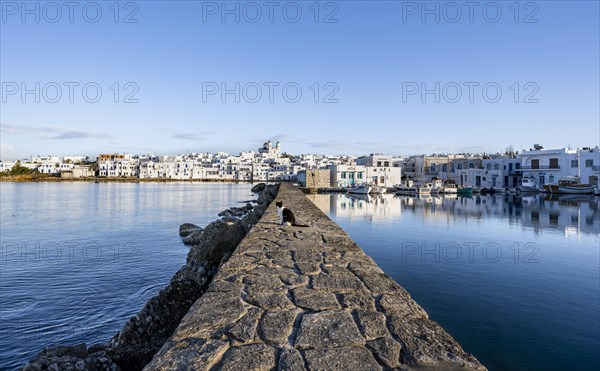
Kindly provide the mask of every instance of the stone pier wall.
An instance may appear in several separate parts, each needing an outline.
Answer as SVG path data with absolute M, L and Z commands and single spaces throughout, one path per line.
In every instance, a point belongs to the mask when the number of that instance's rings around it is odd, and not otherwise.
M 194 303 L 173 334 L 144 369 L 149 370 L 206 370 L 213 369 L 236 370 L 363 370 L 429 368 L 451 369 L 458 368 L 485 369 L 472 355 L 465 353 L 457 342 L 436 323 L 428 319 L 427 313 L 412 299 L 408 293 L 378 267 L 340 227 L 325 215 L 297 189 L 289 184 L 282 184 L 277 197 L 294 212 L 298 223 L 309 224 L 309 228 L 280 226 L 273 201 L 256 226 L 247 234 L 228 261 L 222 265 L 206 293 Z

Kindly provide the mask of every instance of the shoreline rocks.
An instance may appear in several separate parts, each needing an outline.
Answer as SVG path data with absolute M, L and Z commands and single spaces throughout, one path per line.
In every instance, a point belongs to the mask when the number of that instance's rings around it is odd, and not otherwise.
M 205 293 L 220 265 L 227 261 L 239 243 L 258 221 L 277 194 L 280 185 L 266 185 L 262 183 L 252 188 L 261 190 L 255 207 L 249 203 L 242 207 L 233 207 L 227 210 L 236 215 L 212 222 L 204 228 L 190 223 L 182 224 L 178 230 L 184 244 L 192 245 L 185 263 L 171 279 L 170 283 L 144 305 L 106 345 L 98 344 L 88 349 L 85 344 L 70 346 L 57 346 L 46 348 L 39 353 L 22 370 L 105 370 L 109 371 L 126 370 L 141 370 L 169 338 L 191 306 Z

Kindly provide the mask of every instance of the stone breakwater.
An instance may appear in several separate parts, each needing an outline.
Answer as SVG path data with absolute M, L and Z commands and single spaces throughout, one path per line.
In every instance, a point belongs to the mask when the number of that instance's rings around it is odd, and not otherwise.
M 181 226 L 179 231 L 184 243 L 191 245 L 185 265 L 173 276 L 169 284 L 147 302 L 141 310 L 127 322 L 121 330 L 106 344 L 95 344 L 88 348 L 85 344 L 70 346 L 57 346 L 46 348 L 36 355 L 23 369 L 27 371 L 34 370 L 141 370 L 171 335 L 194 302 L 205 293 L 209 284 L 217 272 L 219 266 L 227 260 L 243 238 L 256 224 L 278 192 L 279 185 L 269 185 L 259 184 L 251 190 L 259 194 L 255 205 L 247 204 L 241 208 L 234 207 L 224 211 L 222 219 L 211 223 L 204 228 L 187 223 Z
M 298 222 L 311 226 L 307 228 L 279 226 L 274 202 L 270 205 L 256 226 L 246 235 L 226 262 L 222 264 L 205 293 L 191 307 L 171 335 L 144 370 L 242 370 L 370 370 L 428 368 L 451 369 L 463 368 L 485 370 L 483 366 L 435 322 L 429 319 L 427 313 L 413 300 L 407 292 L 377 266 L 342 229 L 325 215 L 298 190 L 289 184 L 282 184 L 277 199 L 292 209 Z

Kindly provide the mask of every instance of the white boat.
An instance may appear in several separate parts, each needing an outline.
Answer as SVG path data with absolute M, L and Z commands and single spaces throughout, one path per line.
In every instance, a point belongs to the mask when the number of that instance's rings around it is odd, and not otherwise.
M 437 178 L 436 178 L 434 179 L 433 179 L 431 184 L 431 186 L 432 184 L 430 193 L 432 194 L 436 194 L 443 193 L 444 191 L 443 183 L 441 179 Z
M 446 182 L 443 187 L 443 192 L 447 194 L 454 194 L 458 193 L 458 188 L 457 184 L 453 183 L 450 183 Z
M 542 190 L 541 189 L 537 184 L 534 177 L 523 177 L 521 181 L 521 184 L 517 189 L 518 192 L 539 192 Z
M 385 194 L 387 190 L 386 187 L 378 186 L 371 186 L 371 194 Z
M 407 180 L 402 184 L 398 184 L 393 186 L 394 191 L 395 193 L 406 194 L 413 194 L 417 193 L 417 188 L 414 184 L 412 180 Z
M 432 184 L 430 183 L 426 183 L 425 185 L 421 185 L 416 187 L 416 193 L 421 195 L 426 194 L 430 194 L 432 189 Z
M 559 180 L 556 193 L 553 189 L 553 193 L 576 194 L 588 194 L 593 193 L 595 187 L 590 184 L 581 184 L 579 178 L 580 177 L 565 177 Z
M 348 187 L 347 190 L 348 193 L 359 194 L 367 194 L 371 193 L 372 189 L 372 187 L 368 185 L 364 184 L 362 185 L 352 187 Z

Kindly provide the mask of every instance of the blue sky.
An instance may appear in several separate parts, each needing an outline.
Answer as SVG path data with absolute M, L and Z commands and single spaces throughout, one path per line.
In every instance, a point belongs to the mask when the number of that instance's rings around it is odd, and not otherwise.
M 470 9 L 464 2 L 356 1 L 307 1 L 285 2 L 227 2 L 228 14 L 220 2 L 170 1 L 104 2 L 76 2 L 71 10 L 60 2 L 29 2 L 25 10 L 22 2 L 2 1 L 0 70 L 2 83 L 1 160 L 48 154 L 85 154 L 93 156 L 106 152 L 154 153 L 165 154 L 224 150 L 233 153 L 257 148 L 267 139 L 280 140 L 288 153 L 362 154 L 376 152 L 401 155 L 440 152 L 497 152 L 508 146 L 527 149 L 538 142 L 547 148 L 593 146 L 600 144 L 599 89 L 599 2 L 591 1 L 486 2 L 473 2 Z M 234 91 L 239 83 L 238 103 L 234 93 L 221 95 L 223 88 Z M 22 95 L 23 88 L 35 91 L 38 82 L 40 92 Z

